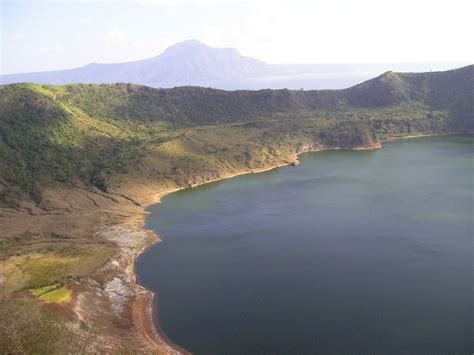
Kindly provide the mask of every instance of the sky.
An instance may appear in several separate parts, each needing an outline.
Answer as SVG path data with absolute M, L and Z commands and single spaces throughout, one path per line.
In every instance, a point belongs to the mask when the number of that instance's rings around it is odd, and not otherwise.
M 474 0 L 427 1 L 419 0 L 193 0 L 0 0 L 0 74 L 64 69 L 82 66 L 92 62 L 107 63 L 131 61 L 155 56 L 174 43 L 188 39 L 197 39 L 213 47 L 235 47 L 242 54 L 273 64 L 292 63 L 410 62 L 423 62 L 450 61 L 474 62 L 474 48 L 472 44 Z

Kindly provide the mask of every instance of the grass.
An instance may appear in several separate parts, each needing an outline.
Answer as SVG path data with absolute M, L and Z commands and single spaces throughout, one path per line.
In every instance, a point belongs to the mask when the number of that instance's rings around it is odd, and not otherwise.
M 42 295 L 55 290 L 62 286 L 59 284 L 53 284 L 55 285 L 51 285 L 35 289 L 30 290 L 30 292 L 33 296 L 38 297 L 42 296 Z
M 19 256 L 14 256 L 7 259 L 0 263 L 0 272 L 6 276 L 5 285 L 5 289 L 11 292 L 19 291 L 25 289 L 42 290 L 46 291 L 51 285 L 64 284 L 71 277 L 88 275 L 103 265 L 114 252 L 113 248 L 95 243 L 89 246 L 71 244 L 66 248 L 43 253 L 35 252 Z M 66 290 L 56 293 L 59 297 Z
M 31 294 L 36 297 L 47 303 L 62 303 L 71 300 L 72 290 L 66 286 L 62 286 L 59 284 L 51 285 L 36 289 L 30 291 Z
M 23 261 L 19 266 L 19 270 L 26 275 L 28 279 L 27 288 L 33 288 L 44 287 L 44 285 L 48 285 L 53 283 L 63 281 L 64 277 L 71 273 L 74 266 L 78 261 L 77 259 L 52 255 L 39 254 L 25 257 Z
M 18 354 L 22 353 L 35 354 L 68 354 L 75 353 L 94 352 L 90 345 L 94 343 L 94 332 L 90 329 L 86 329 L 79 335 L 67 327 L 62 319 L 45 307 L 38 306 L 37 302 L 26 300 L 4 299 L 0 298 L 0 353 L 5 354 Z
M 60 288 L 43 294 L 38 297 L 43 301 L 44 301 L 48 303 L 62 303 L 71 300 L 72 290 L 69 289 L 65 286 L 64 286 Z

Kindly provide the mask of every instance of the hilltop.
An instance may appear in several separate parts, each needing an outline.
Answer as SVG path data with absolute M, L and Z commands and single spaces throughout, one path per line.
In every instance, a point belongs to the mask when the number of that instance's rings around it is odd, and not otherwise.
M 368 149 L 379 147 L 381 140 L 420 134 L 472 133 L 474 129 L 473 101 L 474 69 L 472 65 L 457 70 L 425 73 L 400 73 L 390 72 L 345 90 L 300 91 L 282 90 L 239 91 L 233 92 L 195 87 L 160 89 L 130 84 L 79 84 L 59 86 L 26 83 L 0 86 L 0 242 L 0 314 L 5 328 L 0 328 L 0 348 L 13 352 L 73 352 L 83 348 L 85 338 L 92 352 L 114 352 L 147 351 L 156 346 L 150 339 L 150 323 L 143 319 L 151 296 L 133 282 L 133 261 L 143 248 L 157 239 L 142 229 L 145 205 L 156 202 L 166 192 L 248 172 L 258 171 L 295 162 L 299 153 L 328 148 Z M 16 336 L 16 348 L 11 348 L 3 329 Z M 49 335 L 60 331 L 74 348 Z

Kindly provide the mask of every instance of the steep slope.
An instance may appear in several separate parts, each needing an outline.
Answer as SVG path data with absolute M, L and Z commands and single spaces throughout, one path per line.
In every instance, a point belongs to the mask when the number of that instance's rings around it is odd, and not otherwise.
M 421 102 L 434 110 L 446 110 L 457 118 L 458 129 L 473 130 L 472 124 L 474 93 L 474 64 L 463 68 L 442 72 L 416 73 L 400 73 L 388 72 L 378 77 L 345 90 L 349 104 L 355 107 L 378 107 L 398 104 L 402 102 L 411 101 Z
M 0 87 L 0 138 L 2 173 L 3 188 L 1 194 L 3 201 L 12 200 L 11 194 L 17 190 L 26 192 L 39 199 L 41 187 L 55 183 L 73 183 L 79 181 L 106 189 L 105 176 L 110 180 L 119 171 L 142 171 L 145 177 L 151 174 L 145 167 L 137 168 L 143 160 L 154 159 L 158 165 L 168 162 L 159 175 L 166 181 L 182 181 L 188 168 L 192 170 L 198 160 L 208 161 L 207 148 L 196 143 L 188 153 L 193 156 L 185 159 L 184 169 L 178 174 L 171 166 L 170 160 L 176 152 L 171 151 L 152 157 L 151 149 L 169 150 L 166 141 L 179 145 L 187 144 L 190 136 L 199 141 L 203 135 L 208 140 L 205 144 L 218 144 L 221 127 L 236 131 L 240 147 L 234 147 L 236 155 L 244 154 L 254 132 L 264 134 L 259 143 L 263 149 L 269 145 L 276 149 L 282 140 L 291 145 L 299 141 L 307 141 L 326 146 L 351 146 L 364 143 L 355 139 L 359 130 L 336 137 L 340 132 L 346 132 L 344 127 L 366 127 L 382 138 L 397 135 L 421 133 L 465 132 L 473 131 L 472 93 L 474 65 L 453 71 L 416 74 L 402 74 L 390 72 L 349 89 L 336 91 L 293 91 L 285 90 L 237 91 L 233 92 L 193 87 L 183 87 L 172 89 L 158 89 L 128 84 L 100 85 L 70 85 L 61 87 L 19 84 Z M 205 170 L 206 163 L 199 163 L 199 169 Z M 229 165 L 234 158 L 226 156 Z M 218 161 L 221 157 L 218 152 L 214 158 Z M 250 168 L 251 156 L 246 164 Z
M 432 73 L 427 73 L 420 75 L 405 73 L 400 75 L 409 86 L 411 94 L 411 99 L 425 102 L 429 106 L 439 110 L 448 110 L 458 118 L 459 129 L 462 129 L 470 131 L 474 130 L 474 123 L 472 119 L 474 112 L 474 64 L 470 66 L 456 70 L 444 72 Z

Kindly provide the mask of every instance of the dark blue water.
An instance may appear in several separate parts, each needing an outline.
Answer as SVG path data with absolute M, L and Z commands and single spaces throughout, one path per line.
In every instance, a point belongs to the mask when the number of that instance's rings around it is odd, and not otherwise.
M 161 236 L 163 241 L 149 249 L 137 262 L 139 281 L 159 295 L 158 309 L 160 325 L 172 341 L 197 354 L 310 354 L 472 354 L 472 267 L 474 146 L 472 137 L 457 136 L 416 139 L 387 143 L 383 149 L 374 151 L 334 151 L 305 154 L 297 168 L 283 168 L 260 174 L 248 175 L 175 193 L 164 198 L 162 204 L 151 207 L 147 225 Z

